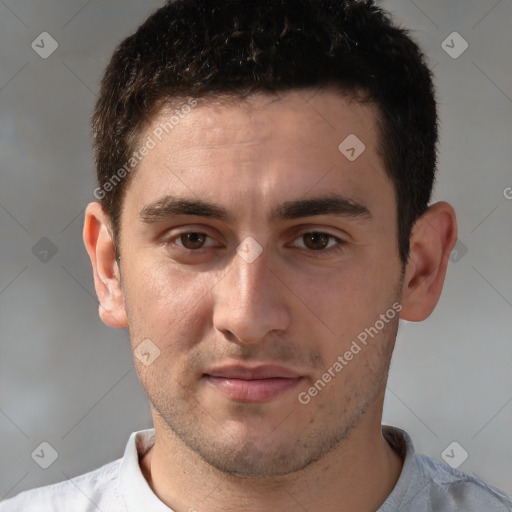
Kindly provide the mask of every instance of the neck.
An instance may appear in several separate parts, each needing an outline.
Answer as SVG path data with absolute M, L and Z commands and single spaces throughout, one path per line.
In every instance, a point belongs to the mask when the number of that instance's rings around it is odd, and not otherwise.
M 267 511 L 279 510 L 289 512 L 299 509 L 314 510 L 318 512 L 367 511 L 376 511 L 391 492 L 399 477 L 403 462 L 383 437 L 380 424 L 381 414 L 368 414 L 334 450 L 307 468 L 289 475 L 266 479 L 243 478 L 224 474 L 208 464 L 179 440 L 159 417 L 154 415 L 156 443 L 141 461 L 141 468 L 150 486 L 161 501 L 174 510 L 198 510 L 202 512 Z

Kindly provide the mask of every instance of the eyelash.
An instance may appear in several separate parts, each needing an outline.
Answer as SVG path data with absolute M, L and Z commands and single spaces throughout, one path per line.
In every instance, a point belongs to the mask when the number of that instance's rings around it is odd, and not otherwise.
M 320 231 L 309 230 L 301 233 L 292 240 L 295 241 L 307 235 L 325 235 L 328 239 L 328 244 L 333 240 L 337 242 L 334 246 L 316 250 L 305 247 L 298 247 L 298 248 L 308 252 L 310 256 L 316 257 L 318 254 L 318 257 L 341 251 L 348 242 L 336 236 L 326 232 Z M 192 234 L 204 235 L 209 240 L 214 240 L 209 235 L 200 231 L 185 231 L 176 234 L 165 241 L 166 247 L 170 245 L 179 247 L 181 249 L 190 253 L 198 253 L 198 255 L 214 247 L 201 247 L 197 249 L 189 249 L 175 242 L 185 235 Z

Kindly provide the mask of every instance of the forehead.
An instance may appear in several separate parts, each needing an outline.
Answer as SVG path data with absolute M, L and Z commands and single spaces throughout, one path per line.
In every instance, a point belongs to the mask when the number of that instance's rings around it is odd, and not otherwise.
M 344 193 L 339 187 L 347 189 L 356 201 L 370 196 L 393 192 L 378 152 L 378 135 L 376 111 L 374 107 L 330 90 L 317 91 L 301 90 L 277 95 L 255 94 L 242 99 L 204 99 L 197 102 L 183 101 L 164 106 L 142 133 L 139 146 L 151 140 L 151 147 L 140 163 L 130 185 L 131 193 L 140 203 L 152 200 L 165 189 L 184 194 L 205 196 L 212 200 L 219 200 L 238 193 L 238 197 L 247 197 L 250 192 L 264 202 L 270 200 L 275 203 L 315 189 Z
M 179 100 L 162 107 L 143 132 L 156 134 L 158 139 L 163 138 L 177 131 L 183 133 L 186 129 L 189 142 L 199 142 L 198 146 L 212 140 L 215 145 L 262 141 L 273 138 L 277 134 L 295 136 L 296 140 L 309 139 L 318 143 L 321 137 L 328 144 L 332 143 L 323 136 L 327 133 L 338 132 L 336 136 L 341 136 L 344 130 L 358 132 L 372 144 L 376 123 L 377 109 L 370 103 L 360 103 L 352 96 L 330 88 L 322 90 L 294 90 L 278 94 L 270 94 L 256 93 L 243 98 L 229 96 L 209 97 L 193 100 L 194 106 L 190 108 L 191 100 Z

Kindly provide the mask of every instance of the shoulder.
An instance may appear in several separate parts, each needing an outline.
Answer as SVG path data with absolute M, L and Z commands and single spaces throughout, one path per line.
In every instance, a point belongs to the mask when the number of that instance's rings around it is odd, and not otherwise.
M 483 510 L 501 512 L 508 512 L 512 510 L 512 496 L 497 488 L 477 478 L 449 466 L 425 455 L 415 454 L 414 458 L 418 469 L 419 476 L 428 486 L 430 500 L 433 510 L 459 510 L 479 512 Z
M 0 503 L 0 512 L 97 512 L 98 508 L 104 512 L 125 512 L 125 508 L 121 507 L 122 501 L 118 488 L 118 477 L 121 458 L 88 473 L 54 484 L 22 492 L 13 498 Z
M 383 426 L 383 434 L 388 442 L 404 461 L 402 470 L 398 482 L 379 512 L 430 512 L 435 511 L 456 512 L 460 511 L 469 512 L 512 512 L 512 496 L 494 487 L 475 477 L 453 468 L 447 464 L 424 455 L 415 453 L 413 444 L 408 434 L 404 431 L 395 427 Z

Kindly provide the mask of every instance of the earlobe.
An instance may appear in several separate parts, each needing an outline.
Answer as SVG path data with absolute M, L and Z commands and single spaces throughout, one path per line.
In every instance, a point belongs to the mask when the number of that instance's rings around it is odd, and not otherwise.
M 447 202 L 438 202 L 431 206 L 415 223 L 410 240 L 410 247 L 409 260 L 406 267 L 402 293 L 402 305 L 401 318 L 411 321 L 422 321 L 430 315 L 436 306 L 442 291 L 450 254 L 456 242 L 457 236 L 457 227 L 455 211 Z
M 96 292 L 100 304 L 99 309 L 99 315 L 103 322 L 112 327 L 123 328 L 128 325 L 123 291 L 121 286 L 119 269 L 115 253 L 110 227 L 109 219 L 98 202 L 92 202 L 86 208 L 83 232 L 84 243 L 92 264 Z

